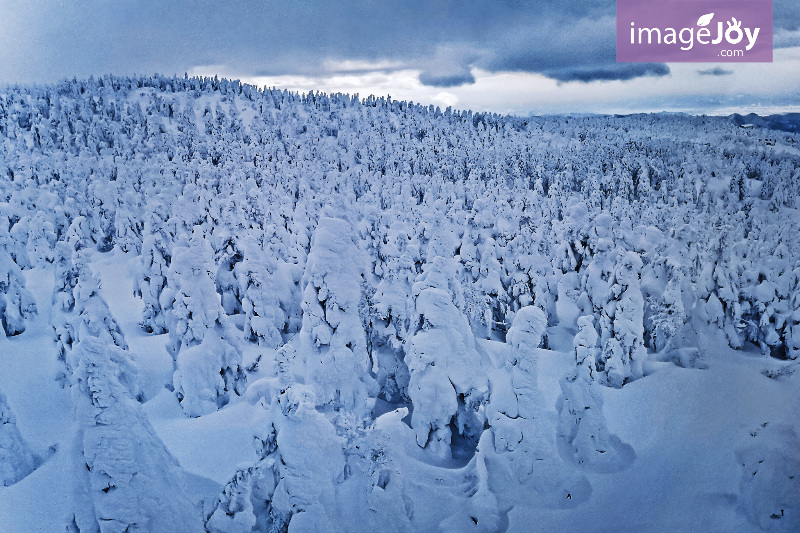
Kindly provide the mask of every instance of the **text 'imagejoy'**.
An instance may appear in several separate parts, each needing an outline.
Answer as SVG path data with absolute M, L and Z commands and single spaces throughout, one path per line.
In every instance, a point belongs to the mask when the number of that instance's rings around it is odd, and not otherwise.
M 617 0 L 617 62 L 772 62 L 772 0 L 737 1 L 705 0 L 690 2 L 679 0 L 660 2 L 645 2 L 641 0 Z

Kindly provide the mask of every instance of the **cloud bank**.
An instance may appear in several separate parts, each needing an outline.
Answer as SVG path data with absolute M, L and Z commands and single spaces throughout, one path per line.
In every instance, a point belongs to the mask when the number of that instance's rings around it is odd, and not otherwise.
M 728 105 L 734 95 L 701 80 L 726 80 L 749 105 L 796 105 L 796 90 L 782 90 L 784 77 L 794 82 L 800 69 L 800 6 L 795 0 L 775 0 L 775 64 L 762 71 L 768 86 L 740 89 L 747 66 L 696 65 L 691 69 L 678 68 L 678 64 L 616 64 L 615 35 L 615 0 L 360 0 L 341 1 L 305 0 L 224 1 L 196 0 L 90 0 L 70 2 L 0 0 L 0 83 L 52 82 L 67 78 L 106 74 L 212 74 L 289 87 L 381 94 L 427 102 L 499 110 L 582 109 L 605 110 L 599 96 L 652 105 L 652 110 L 692 108 L 697 101 Z M 505 85 L 493 85 L 496 79 L 505 79 Z
M 667 70 L 618 68 L 615 64 L 614 20 L 615 2 L 606 0 L 569 2 L 509 0 L 501 1 L 403 0 L 332 2 L 319 0 L 254 2 L 238 0 L 226 2 L 201 0 L 147 1 L 120 0 L 116 2 L 93 0 L 77 3 L 24 2 L 3 1 L 2 12 L 8 15 L 2 23 L 0 74 L 16 81 L 38 81 L 70 76 L 86 76 L 100 72 L 183 73 L 198 65 L 224 65 L 230 70 L 253 76 L 326 74 L 325 65 L 350 61 L 387 61 L 399 68 L 418 68 L 422 84 L 446 88 L 475 82 L 470 70 L 536 72 L 558 80 L 628 79 L 640 75 L 663 75 Z

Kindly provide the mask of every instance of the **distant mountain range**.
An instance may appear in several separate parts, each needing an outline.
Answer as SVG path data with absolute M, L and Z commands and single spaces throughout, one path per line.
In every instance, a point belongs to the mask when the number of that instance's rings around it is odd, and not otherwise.
M 735 114 L 729 115 L 733 122 L 740 126 L 750 125 L 794 133 L 800 132 L 800 113 L 790 113 L 764 116 L 760 116 L 754 113 L 745 115 Z

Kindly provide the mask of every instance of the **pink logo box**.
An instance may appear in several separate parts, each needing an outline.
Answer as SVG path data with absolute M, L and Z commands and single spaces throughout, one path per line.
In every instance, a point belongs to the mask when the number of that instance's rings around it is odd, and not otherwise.
M 617 62 L 773 62 L 773 0 L 617 0 Z

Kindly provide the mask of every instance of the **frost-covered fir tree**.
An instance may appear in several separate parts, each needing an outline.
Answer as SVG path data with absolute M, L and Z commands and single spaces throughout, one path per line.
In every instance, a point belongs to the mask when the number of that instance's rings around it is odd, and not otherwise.
M 6 251 L 17 265 L 21 267 L 30 267 L 29 263 L 27 259 L 27 255 L 24 247 L 25 243 L 18 231 L 14 230 L 20 223 L 11 223 L 18 218 L 10 213 L 3 212 L 0 216 L 0 248 Z
M 116 207 L 113 227 L 115 231 L 114 242 L 122 251 L 129 252 L 140 253 L 143 239 L 142 236 L 145 223 L 139 213 L 146 206 L 140 205 L 140 200 L 132 190 L 124 190 L 116 200 L 117 207 Z
M 486 480 L 499 510 L 517 505 L 531 505 L 548 508 L 568 508 L 577 506 L 591 495 L 591 487 L 584 476 L 564 471 L 563 462 L 552 436 L 557 432 L 554 422 L 547 416 L 536 382 L 536 361 L 546 326 L 546 317 L 541 309 L 527 305 L 518 311 L 508 332 L 506 356 L 499 367 L 500 373 L 492 373 L 492 394 L 486 409 L 489 429 L 481 438 L 475 458 L 479 465 L 484 463 Z
M 242 262 L 244 255 L 236 239 L 224 232 L 221 239 L 222 243 L 215 247 L 217 260 L 217 268 L 215 279 L 217 291 L 220 295 L 222 306 L 226 314 L 230 315 L 242 313 L 243 289 L 235 273 L 237 266 Z
M 53 311 L 51 315 L 51 324 L 55 331 L 54 337 L 57 345 L 57 356 L 60 362 L 66 365 L 66 357 L 74 342 L 79 338 L 79 315 L 83 314 L 89 300 L 89 312 L 84 318 L 102 321 L 111 316 L 101 309 L 99 314 L 92 314 L 91 310 L 98 306 L 102 309 L 105 303 L 99 295 L 99 282 L 93 274 L 89 265 L 92 259 L 87 250 L 96 243 L 92 237 L 91 221 L 84 216 L 77 216 L 72 221 L 64 234 L 64 238 L 56 243 L 54 255 L 54 268 Z M 121 332 L 114 323 L 108 327 L 115 338 L 115 342 L 124 345 Z M 68 378 L 70 371 L 66 366 L 59 375 L 58 380 Z
M 39 266 L 44 267 L 53 262 L 53 248 L 56 242 L 55 228 L 49 219 L 52 213 L 46 213 L 42 210 L 36 212 L 34 216 L 28 221 L 28 233 L 26 241 L 27 256 L 33 267 Z
M 466 294 L 466 306 L 472 327 L 485 330 L 487 338 L 491 338 L 491 332 L 497 329 L 506 330 L 505 315 L 508 305 L 508 295 L 500 277 L 505 273 L 498 258 L 498 246 L 494 237 L 496 217 L 490 217 L 491 207 L 487 200 L 481 199 L 474 203 L 474 223 L 478 225 L 476 233 L 478 238 L 477 243 L 471 235 L 468 222 L 462 238 L 459 255 L 465 267 L 463 288 Z
M 77 251 L 94 246 L 96 242 L 94 238 L 95 229 L 92 221 L 85 216 L 81 215 L 74 218 L 67 229 L 64 240 L 72 251 Z
M 77 282 L 77 272 L 73 265 L 72 258 L 74 251 L 71 246 L 63 241 L 59 241 L 56 246 L 54 265 L 54 287 L 52 301 L 54 310 L 61 313 L 65 313 L 73 310 L 75 304 L 74 293 L 74 288 Z
M 35 469 L 39 460 L 31 450 L 28 444 L 22 437 L 16 425 L 16 419 L 1 390 L 0 392 L 0 486 L 9 486 L 21 480 Z
M 191 492 L 190 481 L 176 460 L 159 440 L 137 401 L 131 396 L 137 392 L 129 385 L 137 381 L 123 352 L 94 336 L 79 342 L 72 355 L 73 363 L 72 393 L 75 412 L 79 426 L 73 445 L 71 461 L 73 489 L 72 513 L 67 522 L 67 531 L 78 533 L 117 531 L 177 531 L 194 532 L 202 530 L 202 517 L 198 497 Z
M 245 376 L 242 367 L 242 354 L 237 342 L 239 336 L 234 326 L 226 319 L 212 275 L 211 247 L 200 230 L 196 227 L 187 245 L 175 247 L 168 277 L 168 288 L 162 292 L 161 299 L 170 304 L 166 319 L 169 331 L 169 342 L 167 347 L 175 360 L 174 389 L 187 416 L 200 416 L 216 410 L 230 402 L 233 396 L 243 392 Z
M 734 250 L 737 233 L 742 230 L 736 219 L 723 218 L 720 214 L 715 214 L 712 223 L 713 230 L 710 236 L 703 259 L 703 267 L 698 276 L 698 296 L 706 301 L 702 307 L 709 323 L 714 324 L 724 332 L 730 346 L 736 349 L 741 349 L 748 336 L 747 317 L 743 316 L 750 304 L 744 302 L 739 274 L 749 274 L 753 272 L 751 260 L 743 257 L 735 258 Z
M 613 296 L 613 308 L 612 337 L 605 340 L 601 357 L 604 362 L 606 379 L 609 385 L 619 388 L 627 381 L 642 377 L 642 365 L 646 352 L 643 342 L 643 312 L 644 302 L 640 286 L 641 260 L 636 252 L 627 252 L 618 261 L 615 271 L 615 283 L 611 289 Z
M 377 259 L 374 269 L 378 280 L 372 300 L 373 304 L 372 343 L 373 355 L 377 360 L 377 376 L 383 398 L 393 403 L 401 403 L 407 400 L 407 390 L 409 379 L 408 367 L 405 361 L 405 349 L 415 326 L 412 322 L 414 315 L 414 303 L 412 288 L 418 274 L 420 262 L 420 244 L 417 234 L 410 221 L 388 223 L 385 237 L 378 241 Z
M 144 229 L 145 236 L 141 248 L 137 276 L 134 282 L 134 294 L 142 298 L 144 305 L 141 327 L 149 333 L 161 334 L 167 331 L 165 308 L 162 307 L 161 294 L 167 286 L 167 278 L 171 261 L 171 241 L 162 225 L 163 223 L 154 212 L 145 224 Z
M 791 359 L 796 359 L 800 357 L 800 263 L 793 269 L 791 280 L 790 289 L 787 309 L 791 310 L 786 319 L 785 332 L 787 357 Z
M 224 489 L 206 523 L 207 530 L 213 533 L 248 533 L 258 531 L 284 531 L 288 529 L 306 531 L 333 531 L 338 523 L 340 527 L 350 527 L 340 519 L 340 510 L 337 506 L 336 486 L 344 480 L 345 472 L 344 439 L 337 435 L 334 425 L 315 408 L 320 403 L 309 386 L 294 383 L 272 398 L 275 414 L 272 421 L 254 441 L 260 460 L 252 467 L 239 471 Z M 272 396 L 273 391 L 267 391 L 267 396 Z
M 411 339 L 406 360 L 410 374 L 408 394 L 414 407 L 411 423 L 416 433 L 417 444 L 432 451 L 436 457 L 450 458 L 453 439 L 451 424 L 456 429 L 458 437 L 473 445 L 477 444 L 486 417 L 482 407 L 488 396 L 488 382 L 481 370 L 482 360 L 476 348 L 475 340 L 466 317 L 454 302 L 455 266 L 452 259 L 435 256 L 412 288 L 415 295 L 416 331 Z
M 291 302 L 294 284 L 291 275 L 287 275 L 287 269 L 282 266 L 277 259 L 264 251 L 259 243 L 254 240 L 247 245 L 243 260 L 237 265 L 235 273 L 242 291 L 241 305 L 244 316 L 243 330 L 245 339 L 266 347 L 277 348 L 284 342 L 281 333 L 288 326 L 289 319 L 280 302 Z
M 25 322 L 35 315 L 37 310 L 34 298 L 26 288 L 25 281 L 22 272 L 12 258 L 4 249 L 0 248 L 0 320 L 6 336 L 13 336 L 24 332 L 26 328 Z
M 58 381 L 69 380 L 72 374 L 73 363 L 70 355 L 78 341 L 88 337 L 96 337 L 123 350 L 128 348 L 123 333 L 110 311 L 108 305 L 100 292 L 100 283 L 90 268 L 91 252 L 85 249 L 70 254 L 69 249 L 59 248 L 59 268 L 65 275 L 63 283 L 56 286 L 54 296 L 54 307 L 51 316 L 51 324 L 53 328 L 58 360 L 61 368 L 57 377 Z M 71 260 L 65 259 L 62 254 L 73 256 Z
M 589 238 L 589 232 L 587 227 L 590 216 L 586 203 L 575 199 L 564 210 L 563 220 L 555 221 L 555 231 L 559 238 L 554 251 L 554 266 L 563 273 L 577 272 L 586 267 L 586 263 L 591 256 L 591 252 L 588 246 Z
M 590 315 L 586 315 L 579 318 L 577 322 L 579 330 L 573 340 L 573 345 L 575 352 L 575 362 L 579 370 L 577 373 L 582 376 L 595 379 L 597 369 L 596 364 L 599 353 L 598 344 L 598 336 L 593 323 L 595 318 Z
M 593 316 L 579 317 L 579 331 L 574 339 L 575 367 L 560 383 L 561 393 L 556 406 L 559 413 L 559 420 L 557 433 L 559 444 L 576 463 L 590 469 L 605 472 L 615 472 L 628 466 L 635 456 L 633 449 L 608 431 L 603 411 L 603 403 L 601 393 L 598 389 L 595 361 L 598 354 L 598 336 L 593 324 Z
M 669 280 L 661 296 L 655 300 L 651 317 L 651 337 L 653 348 L 657 351 L 668 351 L 679 346 L 679 341 L 676 337 L 682 329 L 687 318 L 682 299 L 681 282 L 682 276 Z
M 75 287 L 78 281 L 78 273 L 72 261 L 73 252 L 65 242 L 61 241 L 56 245 L 55 276 L 55 281 L 52 300 L 53 304 L 50 319 L 54 341 L 56 345 L 56 357 L 62 367 L 57 376 L 57 380 L 63 383 L 71 373 L 67 367 L 67 356 L 77 337 L 77 333 L 73 324 L 77 311 L 75 311 Z
M 73 254 L 73 262 L 76 274 L 76 283 L 73 291 L 75 302 L 74 312 L 77 316 L 73 324 L 77 342 L 88 336 L 99 338 L 110 344 L 126 350 L 128 347 L 120 327 L 113 317 L 105 300 L 101 294 L 100 282 L 93 272 L 90 266 L 91 256 L 88 250 Z
M 303 382 L 312 388 L 319 405 L 335 410 L 345 410 L 360 418 L 369 415 L 377 384 L 371 374 L 372 366 L 366 344 L 366 337 L 361 315 L 365 305 L 363 290 L 364 277 L 362 256 L 355 239 L 354 231 L 348 222 L 339 218 L 321 217 L 314 234 L 303 277 L 303 325 L 295 338 L 281 350 L 279 361 L 285 380 Z
M 691 283 L 693 267 L 693 243 L 696 239 L 695 231 L 687 226 L 679 226 L 673 233 L 674 242 L 670 242 L 659 232 L 654 238 L 657 242 L 649 253 L 653 260 L 642 269 L 641 280 L 642 293 L 646 295 L 644 320 L 645 336 L 649 339 L 648 346 L 668 357 L 686 344 L 685 326 L 689 319 L 689 312 L 696 294 Z
M 586 267 L 581 284 L 585 295 L 581 295 L 578 301 L 586 299 L 590 304 L 592 311 L 597 318 L 597 325 L 602 342 L 612 337 L 612 325 L 614 309 L 614 294 L 612 289 L 614 285 L 614 277 L 618 250 L 615 246 L 611 232 L 611 220 L 609 215 L 601 214 L 596 217 L 589 244 L 593 253 L 591 262 Z M 579 309 L 586 306 L 578 305 Z
M 534 407 L 540 399 L 537 389 L 537 370 L 535 350 L 540 347 L 546 334 L 547 320 L 546 314 L 539 308 L 532 306 L 526 306 L 518 310 L 511 327 L 508 331 L 506 342 L 513 348 L 512 365 L 512 383 L 519 407 L 519 414 L 527 418 L 533 414 Z

